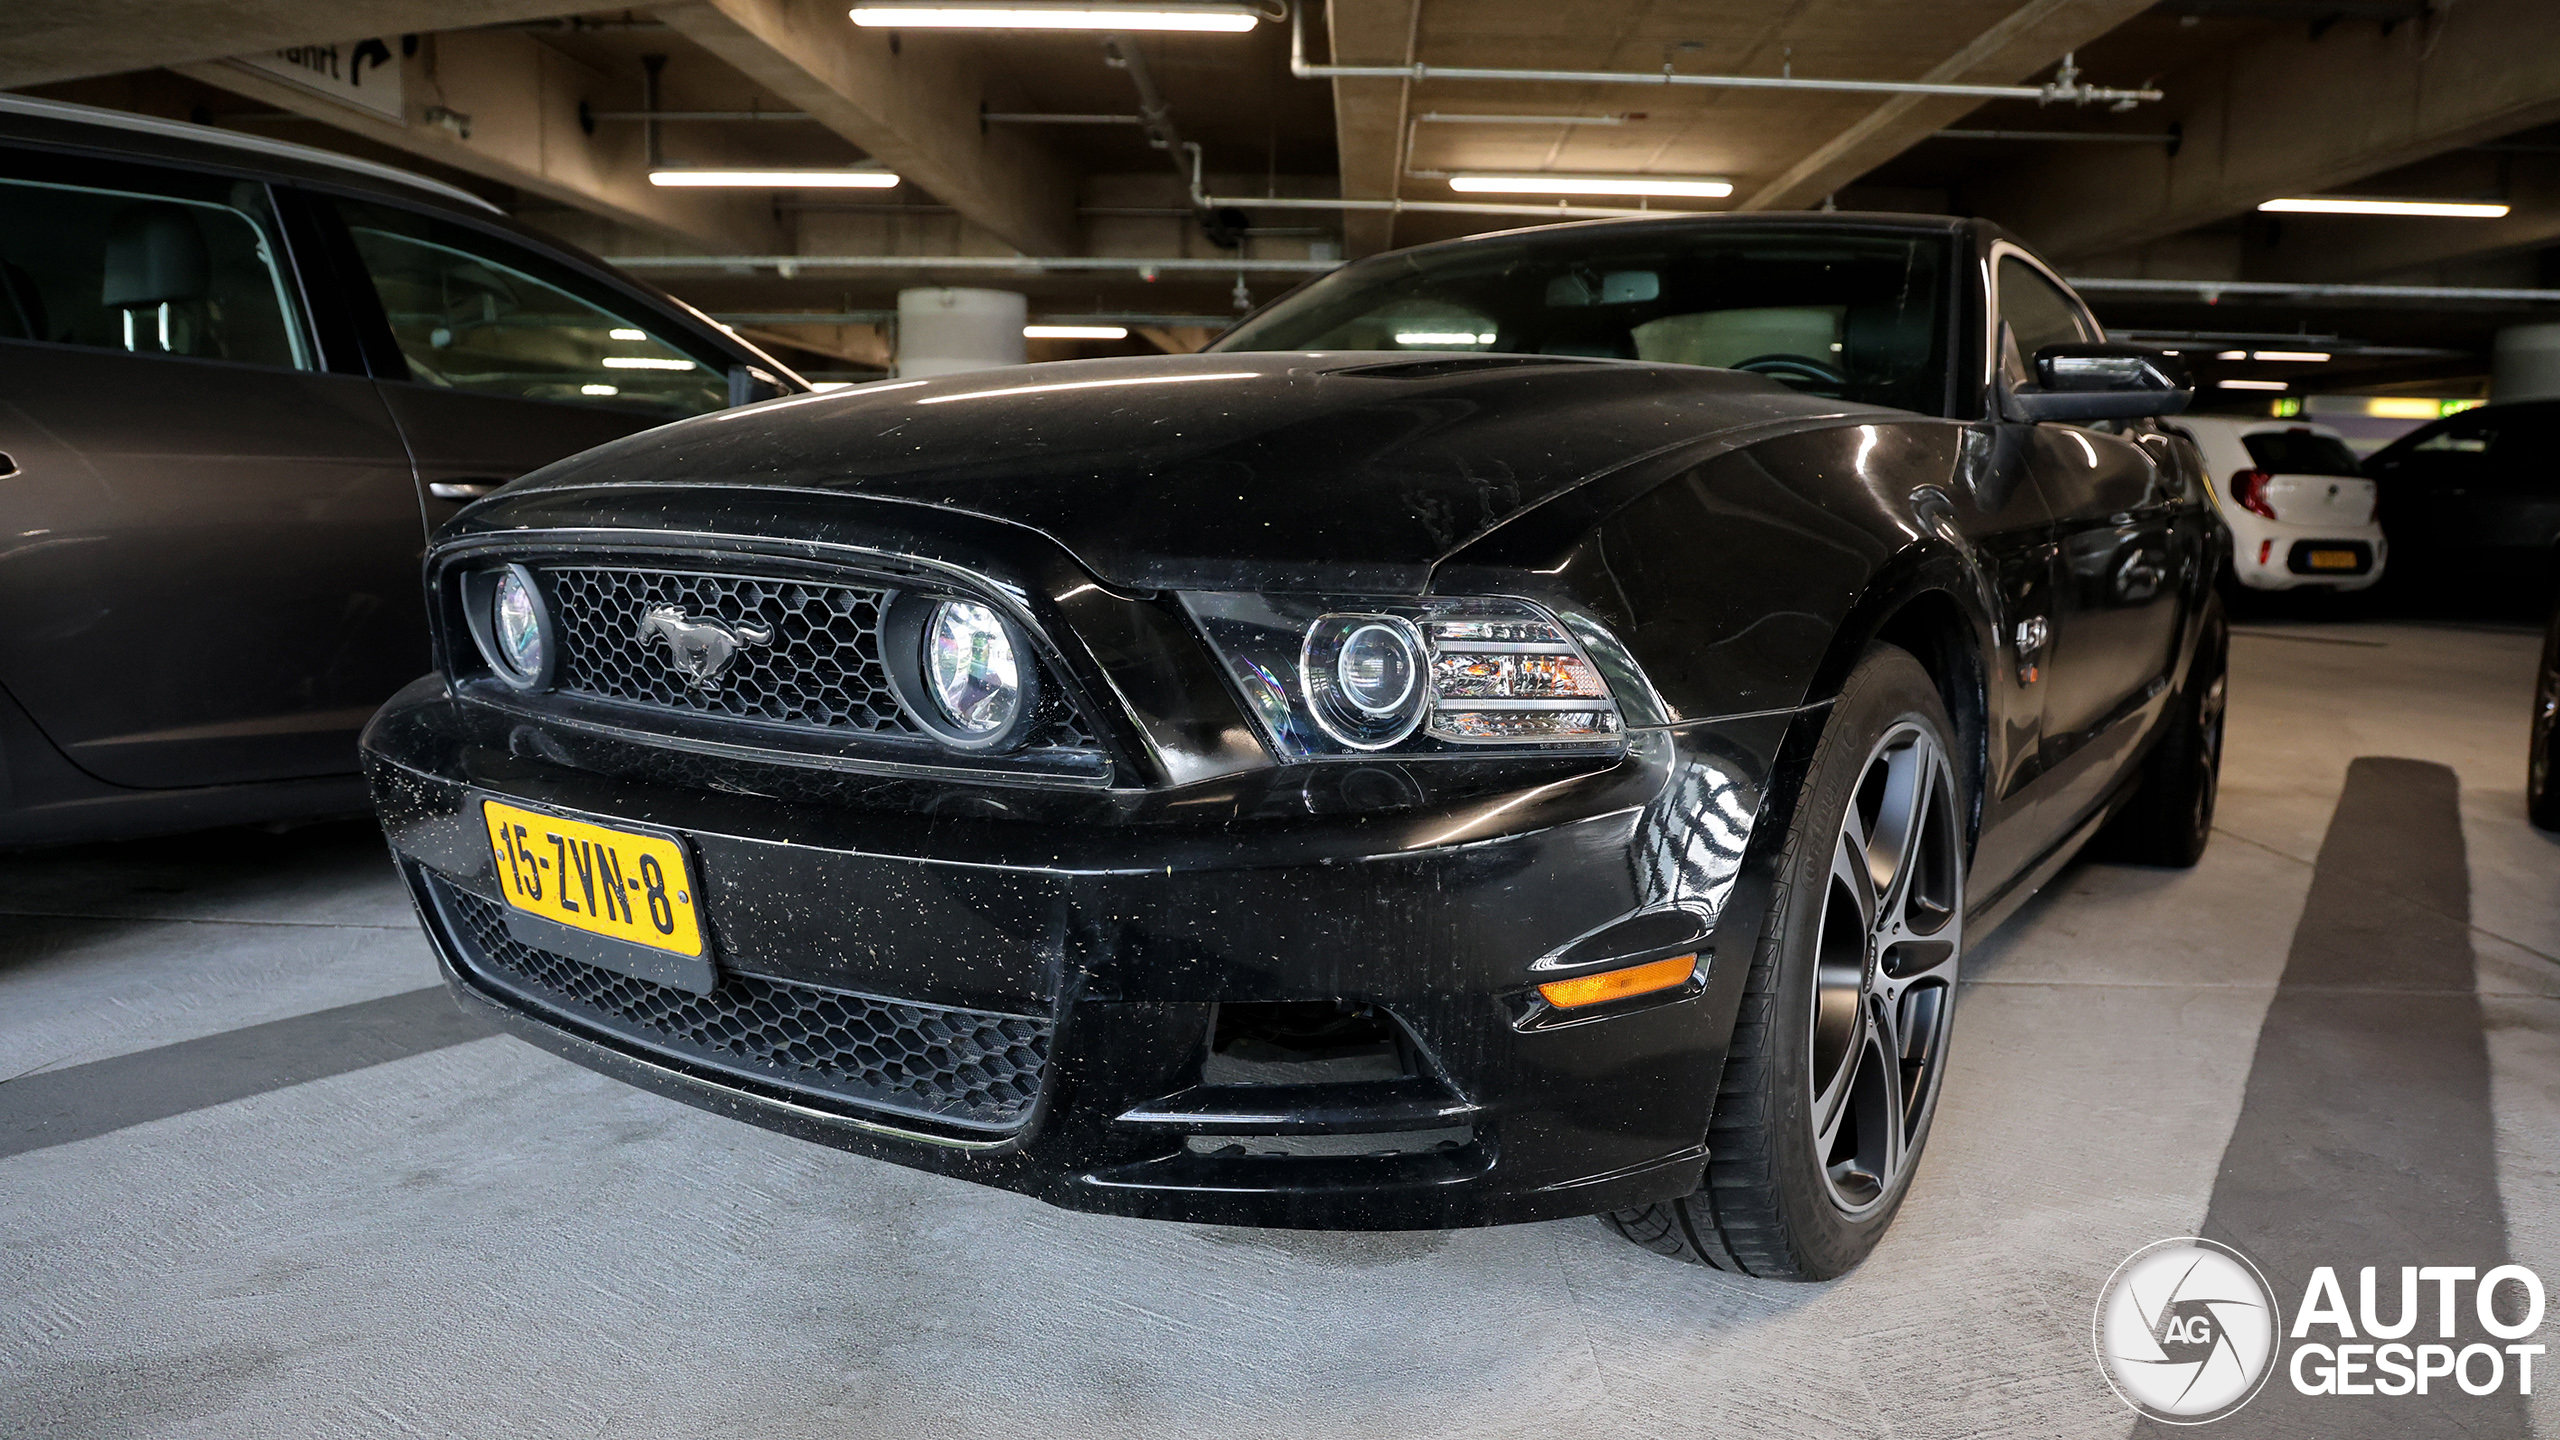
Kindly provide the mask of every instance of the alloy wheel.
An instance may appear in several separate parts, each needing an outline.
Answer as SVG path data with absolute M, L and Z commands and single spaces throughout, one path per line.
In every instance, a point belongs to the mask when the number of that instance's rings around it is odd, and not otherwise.
M 2218 774 L 2227 706 L 2227 672 L 2218 672 L 2214 676 L 2199 705 L 2199 762 L 2203 768 L 2196 790 L 2196 811 L 2192 822 L 2200 835 L 2210 826 L 2218 790 Z
M 1961 951 L 1963 856 L 1953 773 L 1942 745 L 1931 730 L 1908 720 L 1890 729 L 1870 750 L 1833 847 L 1817 941 L 1808 1066 L 1814 1146 L 1834 1205 L 1856 1218 L 1891 1198 L 1913 1160 L 1939 1090 Z

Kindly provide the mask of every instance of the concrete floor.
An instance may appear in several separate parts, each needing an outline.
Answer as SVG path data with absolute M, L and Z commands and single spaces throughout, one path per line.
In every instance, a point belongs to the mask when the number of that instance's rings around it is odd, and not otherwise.
M 0 1078 L 0 1178 L 0 1435 L 730 1436 L 2125 1435 L 2135 1426 L 2091 1361 L 2090 1307 L 2116 1262 L 2144 1243 L 2224 1223 L 2233 1136 L 2285 1133 L 2251 1077 L 2351 759 L 2395 755 L 2448 765 L 2459 779 L 2470 940 L 2486 1059 L 2486 1154 L 2461 1208 L 2547 1275 L 2560 1232 L 2560 839 L 2525 825 L 2520 792 L 2534 636 L 2480 626 L 2262 623 L 2237 639 L 2221 834 L 2193 873 L 2081 864 L 1973 956 L 1935 1142 L 1897 1226 L 1862 1270 L 1824 1286 L 1769 1284 L 1670 1264 L 1584 1220 L 1477 1232 L 1367 1235 L 1237 1231 L 1093 1218 L 791 1141 L 627 1089 L 501 1037 L 410 1053 L 399 1027 L 446 1023 L 399 996 L 431 983 L 431 964 L 374 839 L 355 827 L 95 848 L 0 861 Z M 2358 1194 L 2306 1184 L 2288 1240 L 2352 1233 L 2370 1219 Z M 2438 1433 L 2385 1402 L 2330 1401 L 2319 1434 Z M 2424 1224 L 2345 1264 L 2445 1264 Z M 2234 1435 L 2311 1433 L 2294 1410 L 2267 1402 L 2216 1428 Z M 2528 1420 L 2513 1403 L 2444 1420 L 2476 1434 L 2516 1434 Z M 2560 1436 L 2560 1399 L 2534 1398 L 2531 1424 Z M 365 1025 L 402 1059 L 367 1064 Z M 2328 1102 L 2379 1105 L 2347 1083 Z

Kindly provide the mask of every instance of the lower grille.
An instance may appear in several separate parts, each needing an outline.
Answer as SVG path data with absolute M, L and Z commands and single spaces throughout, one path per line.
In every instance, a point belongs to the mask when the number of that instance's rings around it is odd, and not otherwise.
M 723 971 L 714 993 L 704 996 L 631 977 L 525 944 L 508 933 L 504 908 L 431 877 L 428 882 L 473 967 L 499 986 L 650 1050 L 794 1089 L 855 1102 L 863 1106 L 978 1129 L 1015 1131 L 1030 1120 L 1049 1062 L 1053 1027 L 1049 1021 L 1013 1015 L 921 1005 Z

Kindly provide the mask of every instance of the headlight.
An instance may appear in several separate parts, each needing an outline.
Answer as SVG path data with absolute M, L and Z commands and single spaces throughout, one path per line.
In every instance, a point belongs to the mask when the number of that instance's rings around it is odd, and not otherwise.
M 1282 758 L 1303 759 L 1397 748 L 1399 754 L 1472 753 L 1490 745 L 1541 748 L 1615 746 L 1625 730 L 1620 706 L 1583 637 L 1536 604 L 1508 598 L 1440 599 L 1352 606 L 1323 600 L 1245 594 L 1194 594 L 1183 597 Z
M 1020 711 L 1023 695 L 1016 652 L 1001 620 L 991 608 L 971 601 L 938 602 L 924 630 L 924 670 L 930 697 L 944 719 L 961 732 L 974 737 L 998 735 L 1012 725 Z
M 553 658 L 552 623 L 542 591 L 531 572 L 521 565 L 510 564 L 501 569 L 465 575 L 463 596 L 468 627 L 489 668 L 500 680 L 520 689 L 536 689 L 549 683 Z

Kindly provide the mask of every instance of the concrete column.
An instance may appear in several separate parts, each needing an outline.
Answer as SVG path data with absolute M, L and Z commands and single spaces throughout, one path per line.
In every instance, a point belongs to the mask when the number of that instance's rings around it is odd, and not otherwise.
M 1022 293 L 937 287 L 902 290 L 898 298 L 897 375 L 901 378 L 923 378 L 1026 363 L 1024 331 L 1028 303 Z
M 2560 398 L 2560 323 L 2537 323 L 2506 327 L 2497 332 L 2494 345 L 2491 399 L 2498 402 Z

